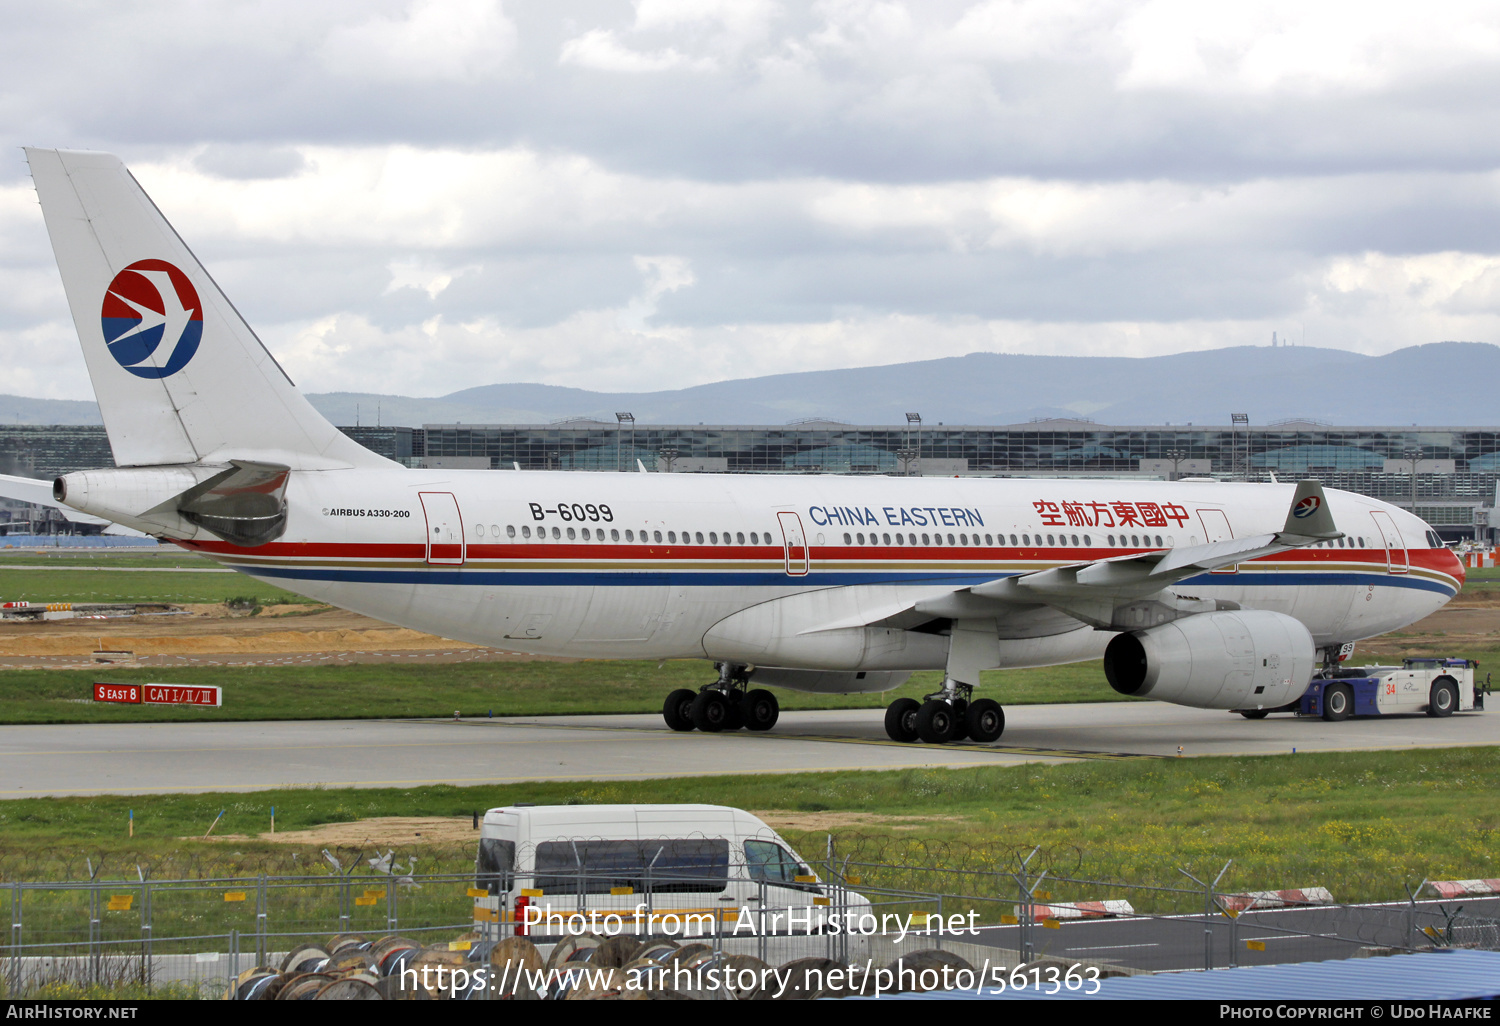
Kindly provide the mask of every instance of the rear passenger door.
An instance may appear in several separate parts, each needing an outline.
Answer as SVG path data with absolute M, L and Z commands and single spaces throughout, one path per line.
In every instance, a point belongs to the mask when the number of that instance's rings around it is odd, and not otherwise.
M 1233 540 L 1233 533 L 1225 511 L 1217 509 L 1200 509 L 1196 512 L 1205 532 L 1205 543 Z M 1239 565 L 1231 565 L 1211 571 L 1217 574 L 1235 574 Z

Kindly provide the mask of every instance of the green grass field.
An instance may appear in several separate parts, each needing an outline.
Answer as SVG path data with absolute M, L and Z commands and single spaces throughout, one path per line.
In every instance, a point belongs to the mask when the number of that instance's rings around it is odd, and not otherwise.
M 184 573 L 99 569 L 82 569 L 61 571 L 25 569 L 0 565 L 0 601 L 25 600 L 36 602 L 108 602 L 217 603 L 240 597 L 254 597 L 262 604 L 312 604 L 313 600 L 256 580 L 239 573 Z
M 210 568 L 218 566 L 213 560 L 174 546 L 164 546 L 156 549 L 125 547 L 111 549 L 41 548 L 0 548 L 0 567 L 15 565 L 40 565 L 66 567 L 128 568 L 135 567 L 160 568 Z
M 674 660 L 665 662 L 621 661 L 422 664 L 381 663 L 338 666 L 200 667 L 176 669 L 0 670 L 5 702 L 0 705 L 0 723 L 166 722 L 195 720 L 338 719 L 451 716 L 455 709 L 470 717 L 588 713 L 659 713 L 668 691 L 682 687 L 697 689 L 716 676 L 707 661 Z M 1098 661 L 1067 666 L 985 673 L 986 692 L 1004 704 L 1129 700 L 1109 689 Z M 92 703 L 92 683 L 97 680 L 217 685 L 224 688 L 224 705 L 214 710 Z M 864 695 L 810 695 L 776 689 L 783 709 L 881 708 L 899 695 L 918 697 L 939 687 L 938 672 L 920 673 L 896 692 Z
M 455 817 L 465 824 L 474 811 L 520 801 L 551 804 L 712 802 L 754 810 L 786 810 L 810 815 L 878 812 L 891 818 L 848 826 L 788 828 L 782 832 L 809 858 L 821 858 L 831 833 L 839 853 L 859 859 L 961 870 L 1008 869 L 1018 854 L 1040 844 L 1054 873 L 1125 882 L 1180 885 L 1179 866 L 1195 872 L 1236 860 L 1225 886 L 1244 889 L 1324 885 L 1343 901 L 1402 897 L 1401 882 L 1491 876 L 1500 842 L 1500 804 L 1493 748 L 1390 752 L 1323 753 L 1251 758 L 1211 758 L 966 769 L 687 778 L 632 782 L 559 782 L 461 788 L 437 786 L 411 790 L 281 790 L 252 793 L 24 799 L 0 803 L 0 876 L 7 880 L 83 876 L 86 856 L 116 879 L 139 863 L 157 879 L 292 870 L 318 861 L 321 844 L 280 845 L 253 838 L 268 829 L 270 808 L 276 806 L 278 832 L 383 816 Z M 464 871 L 473 863 L 471 843 L 416 848 L 427 872 Z M 186 840 L 204 833 L 221 808 L 226 812 L 215 832 L 242 835 L 228 844 Z M 126 814 L 134 809 L 136 837 L 126 838 Z
M 1489 592 L 1500 588 L 1500 567 L 1494 568 L 1482 568 L 1466 569 L 1464 591 L 1470 591 Z

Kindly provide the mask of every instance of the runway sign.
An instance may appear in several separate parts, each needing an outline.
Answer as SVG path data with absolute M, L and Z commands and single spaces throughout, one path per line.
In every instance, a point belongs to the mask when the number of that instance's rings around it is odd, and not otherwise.
M 94 682 L 94 700 L 100 702 L 144 704 L 187 705 L 210 707 L 222 707 L 222 688 L 215 686 L 166 684 L 159 683 L 130 684 Z

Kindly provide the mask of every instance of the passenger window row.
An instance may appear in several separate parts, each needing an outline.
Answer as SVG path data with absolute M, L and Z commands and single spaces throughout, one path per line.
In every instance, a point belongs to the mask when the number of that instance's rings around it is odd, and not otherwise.
M 986 534 L 982 536 L 965 534 L 922 534 L 882 533 L 844 532 L 843 545 L 954 545 L 963 546 L 1007 544 L 1007 536 Z M 1090 535 L 1040 534 L 1034 536 L 1027 534 L 1009 534 L 1009 546 L 1076 546 L 1089 547 L 1094 544 Z M 1121 536 L 1117 538 L 1120 546 L 1170 547 L 1173 543 L 1172 537 L 1144 535 Z M 1109 535 L 1106 542 L 1111 548 L 1116 546 L 1116 536 Z
M 718 532 L 681 532 L 680 537 L 677 531 L 620 529 L 559 527 L 554 525 L 550 530 L 550 538 L 554 540 L 637 543 L 719 545 L 721 536 Z M 522 525 L 517 531 L 516 525 L 506 525 L 503 535 L 509 539 L 542 540 L 549 538 L 547 526 Z M 772 534 L 753 531 L 748 533 L 748 545 L 772 545 Z M 722 533 L 723 544 L 747 544 L 746 532 L 727 532 Z M 501 536 L 501 529 L 497 524 L 488 527 L 488 534 L 498 540 Z M 475 537 L 486 538 L 486 526 L 477 523 L 474 528 Z

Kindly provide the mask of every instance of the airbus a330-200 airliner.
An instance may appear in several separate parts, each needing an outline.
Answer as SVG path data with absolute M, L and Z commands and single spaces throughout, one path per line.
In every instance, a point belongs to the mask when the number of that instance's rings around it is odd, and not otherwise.
M 1292 484 L 407 469 L 354 443 L 312 408 L 118 158 L 102 153 L 27 149 L 28 161 L 117 466 L 65 474 L 53 486 L 59 504 L 170 540 L 251 576 L 378 619 L 458 640 L 542 655 L 640 659 L 705 658 L 718 664 L 717 678 L 667 696 L 663 716 L 673 730 L 770 729 L 780 710 L 770 686 L 813 692 L 879 692 L 895 688 L 915 670 L 942 669 L 944 682 L 922 702 L 901 698 L 888 706 L 885 729 L 898 741 L 996 740 L 1005 728 L 1001 704 L 972 694 L 983 670 L 1103 658 L 1107 681 L 1118 691 L 1203 708 L 1258 712 L 1300 697 L 1321 653 L 1410 624 L 1445 604 L 1463 584 L 1461 564 L 1422 520 L 1389 504 L 1308 481 Z

